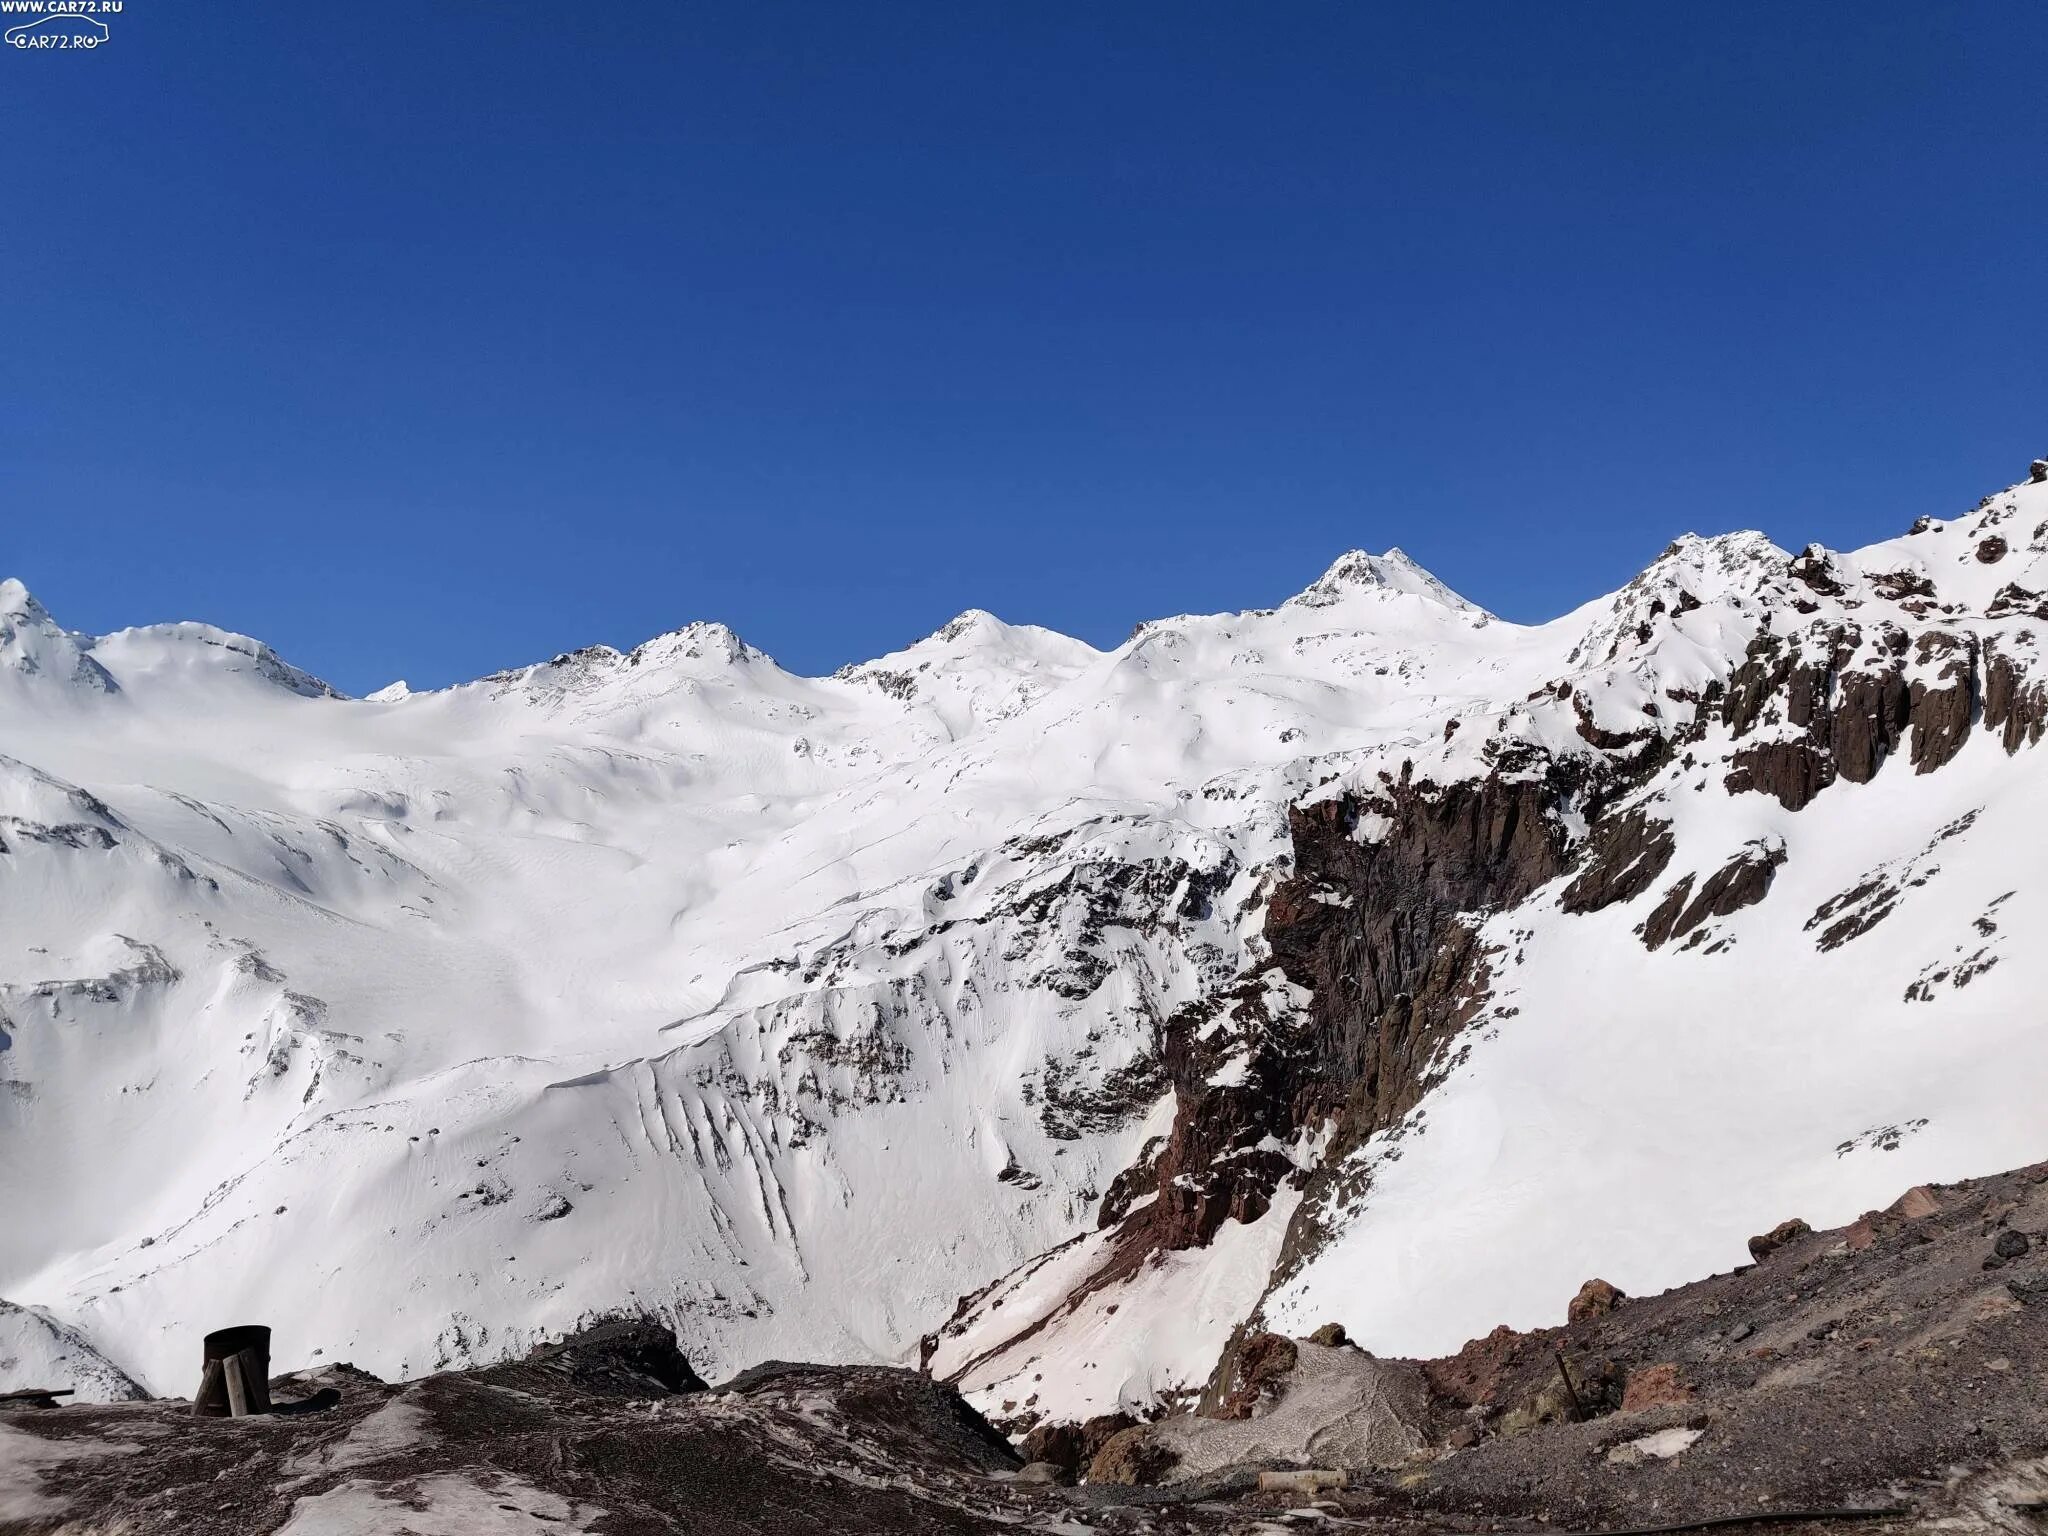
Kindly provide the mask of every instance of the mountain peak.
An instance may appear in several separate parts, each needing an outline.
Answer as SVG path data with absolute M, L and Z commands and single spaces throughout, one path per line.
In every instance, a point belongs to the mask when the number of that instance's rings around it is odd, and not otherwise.
M 982 608 L 970 608 L 961 612 L 934 633 L 929 639 L 951 643 L 977 633 L 1001 633 L 1008 627 L 992 613 Z
M 684 661 L 704 661 L 717 665 L 733 665 L 767 660 L 766 654 L 747 643 L 725 623 L 714 621 L 694 621 L 679 629 L 654 637 L 637 647 L 624 658 L 626 666 L 637 666 Z
M 1328 606 L 1358 593 L 1422 597 L 1459 612 L 1485 617 L 1486 611 L 1456 593 L 1396 546 L 1377 556 L 1359 548 L 1340 555 L 1319 579 L 1290 601 L 1296 605 L 1312 607 Z
M 18 617 L 33 622 L 49 622 L 48 612 L 20 579 L 10 577 L 0 580 L 0 616 Z
M 89 653 L 95 643 L 90 636 L 65 631 L 19 579 L 0 579 L 0 668 L 26 677 L 49 676 L 61 678 L 86 693 L 111 694 L 121 691 L 112 677 Z

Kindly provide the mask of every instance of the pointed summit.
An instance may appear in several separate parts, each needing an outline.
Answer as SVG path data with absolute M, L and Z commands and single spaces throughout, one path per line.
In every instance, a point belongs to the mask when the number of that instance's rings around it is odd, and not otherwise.
M 1317 581 L 1289 601 L 1295 606 L 1326 607 L 1360 594 L 1407 595 L 1426 599 L 1461 613 L 1482 618 L 1492 617 L 1487 611 L 1461 597 L 1396 546 L 1378 557 L 1358 548 L 1342 554 Z
M 679 629 L 659 635 L 643 643 L 625 656 L 623 664 L 632 667 L 697 663 L 708 669 L 770 661 L 767 654 L 750 645 L 726 624 L 716 621 L 694 621 Z
M 121 691 L 113 678 L 89 653 L 94 643 L 93 637 L 64 630 L 18 578 L 0 579 L 0 673 L 11 672 L 44 687 L 53 682 L 89 694 L 112 694 Z

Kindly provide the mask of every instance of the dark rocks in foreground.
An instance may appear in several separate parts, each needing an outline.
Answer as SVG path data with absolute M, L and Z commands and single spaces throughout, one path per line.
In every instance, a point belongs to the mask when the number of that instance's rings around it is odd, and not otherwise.
M 1836 1232 L 1788 1220 L 1760 1241 L 1757 1264 L 1656 1296 L 1629 1297 L 1601 1281 L 1587 1284 L 1566 1327 L 1521 1333 L 1503 1328 L 1435 1362 L 1375 1361 L 1331 1325 L 1307 1341 L 1255 1335 L 1237 1352 L 1224 1411 L 1139 1425 L 1124 1417 L 1034 1428 L 1021 1458 L 954 1390 L 908 1369 L 768 1363 L 708 1389 L 659 1324 L 609 1322 L 511 1363 L 390 1385 L 341 1365 L 273 1380 L 279 1397 L 338 1391 L 332 1411 L 239 1419 L 196 1419 L 179 1400 L 0 1411 L 0 1536 L 398 1533 L 585 1532 L 608 1536 L 1019 1531 L 1246 1532 L 1301 1526 L 1396 1536 L 1538 1528 L 1564 1533 L 1811 1510 L 1899 1508 L 1857 1530 L 2019 1531 L 2048 1484 L 2048 1163 L 1991 1178 L 1920 1189 Z M 1776 1529 L 1834 1530 L 1819 1518 Z

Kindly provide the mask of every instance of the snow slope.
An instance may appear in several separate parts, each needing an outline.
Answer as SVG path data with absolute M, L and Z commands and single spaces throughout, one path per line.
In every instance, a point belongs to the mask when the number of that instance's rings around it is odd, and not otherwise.
M 1076 1299 L 1112 1244 L 1094 1232 L 1107 1190 L 1174 1122 L 1161 1032 L 1265 962 L 1266 899 L 1292 868 L 1287 808 L 1408 765 L 1446 781 L 1498 771 L 1502 742 L 1562 758 L 1594 751 L 1587 733 L 1672 730 L 1672 696 L 1728 683 L 1760 628 L 1808 622 L 1792 559 L 1756 536 L 1682 541 L 1630 587 L 1542 627 L 1509 625 L 1457 597 L 1403 556 L 1350 554 L 1280 609 L 1150 622 L 1113 652 L 971 611 L 917 644 L 827 678 L 796 677 L 719 625 L 693 624 L 623 654 L 600 646 L 447 690 L 345 699 L 250 639 L 187 623 L 89 637 L 63 630 L 16 581 L 0 584 L 0 1205 L 0 1297 L 39 1309 L 153 1392 L 186 1391 L 201 1332 L 235 1320 L 273 1323 L 278 1369 L 343 1357 L 388 1376 L 496 1356 L 620 1306 L 663 1312 L 707 1376 L 765 1357 L 906 1359 L 975 1292 L 931 1361 L 986 1400 L 1072 1414 L 1197 1385 L 1250 1311 L 1310 1326 L 1334 1313 L 1377 1350 L 1436 1350 L 1499 1321 L 1548 1321 L 1594 1269 L 1633 1289 L 1734 1262 L 1744 1235 L 1790 1212 L 1834 1220 L 1914 1182 L 2038 1157 L 2046 1048 L 2025 1009 L 2040 834 L 2036 760 L 1978 729 L 1941 772 L 1835 785 L 1798 812 L 1722 783 L 1730 741 L 1703 738 L 1638 795 L 1668 808 L 1679 847 L 1672 878 L 1768 837 L 1787 854 L 1767 900 L 1711 925 L 1733 944 L 1645 949 L 1631 932 L 1665 887 L 1587 915 L 1559 908 L 1559 882 L 1489 921 L 1515 955 L 1460 1063 L 1407 1123 L 1352 1153 L 1371 1177 L 1284 1191 L 1269 1210 Z M 2048 488 L 2021 486 L 1967 519 L 1833 561 L 1856 604 L 1874 578 L 1923 569 L 1954 616 L 2013 649 L 2037 619 L 1987 617 L 2008 585 L 2040 590 Z M 1819 952 L 1804 919 L 1872 869 L 1939 866 L 1870 937 Z M 1291 1221 L 1332 1235 L 1274 1280 Z M 2016 547 L 1993 567 L 1975 554 L 1991 518 Z M 1961 990 L 1955 962 L 1987 947 L 1999 960 Z M 1314 1169 L 1323 1134 L 1305 1125 L 1286 1156 Z

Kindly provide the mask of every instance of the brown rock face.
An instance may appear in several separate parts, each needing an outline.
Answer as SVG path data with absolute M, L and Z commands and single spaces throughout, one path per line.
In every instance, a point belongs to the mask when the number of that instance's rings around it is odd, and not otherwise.
M 1296 873 L 1275 890 L 1264 927 L 1276 967 L 1311 994 L 1307 1025 L 1266 1039 L 1253 1058 L 1254 1099 L 1241 1087 L 1222 1105 L 1198 1071 L 1174 1069 L 1178 1109 L 1155 1205 L 1175 1241 L 1215 1231 L 1174 1215 L 1174 1202 L 1211 1195 L 1224 1181 L 1239 1189 L 1254 1173 L 1256 1209 L 1263 1212 L 1275 1181 L 1293 1170 L 1277 1153 L 1263 1170 L 1241 1155 L 1217 1163 L 1215 1147 L 1247 1147 L 1269 1131 L 1284 1141 L 1302 1124 L 1336 1115 L 1330 1159 L 1309 1179 L 1311 1198 L 1319 1182 L 1342 1176 L 1335 1154 L 1399 1120 L 1426 1093 L 1441 1050 L 1486 1003 L 1489 966 L 1468 915 L 1512 905 L 1566 869 L 1567 838 L 1552 810 L 1582 782 L 1580 769 L 1547 765 L 1543 778 L 1495 776 L 1448 785 L 1387 778 L 1377 790 L 1296 808 L 1290 814 Z M 1227 1348 L 1202 1397 L 1211 1412 L 1227 1397 L 1242 1339 Z M 1282 1262 L 1319 1240 L 1299 1219 L 1288 1236 Z M 1386 830 L 1364 842 L 1352 835 L 1367 815 L 1382 820 Z M 1341 891 L 1341 904 L 1316 898 Z
M 1326 1346 L 1340 1346 L 1349 1342 L 1346 1330 L 1342 1324 L 1332 1322 L 1321 1325 L 1308 1336 L 1310 1342 Z
M 1751 745 L 1733 753 L 1724 782 L 1729 793 L 1758 792 L 1773 795 L 1787 810 L 1802 810 L 1822 790 L 1834 782 L 1838 772 L 1834 759 L 1805 741 L 1782 741 Z
M 1236 1358 L 1237 1386 L 1225 1397 L 1215 1417 L 1229 1419 L 1248 1419 L 1276 1383 L 1293 1371 L 1299 1357 L 1298 1348 L 1292 1339 L 1273 1333 L 1263 1333 L 1253 1337 L 1242 1346 Z
M 2028 679 L 2011 655 L 1996 651 L 1987 643 L 1984 656 L 1983 713 L 1985 727 L 1999 731 L 2001 743 L 2008 754 L 2016 753 L 2020 746 L 2037 744 L 2048 727 L 2048 688 Z
M 1763 899 L 1786 856 L 1782 844 L 1751 843 L 1705 881 L 1694 895 L 1692 875 L 1682 877 L 1645 921 L 1641 932 L 1646 946 L 1654 951 L 1669 939 L 1682 937 L 1714 917 L 1728 916 Z
M 1607 1281 L 1595 1278 L 1587 1281 L 1568 1305 L 1568 1320 L 1573 1324 L 1612 1313 L 1626 1298 L 1625 1294 Z
M 1568 913 L 1584 914 L 1632 899 L 1648 890 L 1668 865 L 1676 848 L 1670 824 L 1637 808 L 1597 827 L 1592 833 L 1585 862 L 1563 894 L 1559 905 Z
M 1499 1399 L 1503 1382 L 1527 1353 L 1537 1348 L 1541 1341 L 1502 1324 L 1483 1337 L 1468 1341 L 1456 1355 L 1424 1363 L 1423 1369 L 1433 1392 L 1445 1401 L 1462 1405 L 1490 1405 Z
M 1621 1406 L 1623 1412 L 1636 1412 L 1653 1408 L 1683 1404 L 1692 1401 L 1695 1395 L 1691 1387 L 1682 1380 L 1678 1365 L 1661 1362 L 1629 1373 Z
M 1130 1413 L 1118 1411 L 1091 1417 L 1082 1423 L 1080 1461 L 1082 1467 L 1089 1465 L 1105 1444 L 1117 1434 L 1136 1425 L 1137 1421 Z
M 1026 1463 L 1048 1463 L 1069 1473 L 1076 1473 L 1083 1466 L 1081 1426 L 1070 1423 L 1040 1425 L 1027 1434 L 1019 1448 Z
M 1328 801 L 1291 812 L 1298 874 L 1276 891 L 1267 913 L 1266 936 L 1289 979 L 1311 990 L 1316 1062 L 1325 1083 L 1370 1102 L 1376 1125 L 1407 1111 L 1422 1093 L 1421 1070 L 1436 1045 L 1470 1017 L 1483 961 L 1460 914 L 1511 905 L 1564 870 L 1566 837 L 1549 813 L 1559 790 L 1542 782 L 1489 779 L 1444 787 L 1401 782 L 1368 799 Z M 1361 844 L 1351 833 L 1368 811 L 1393 823 L 1383 837 Z M 1317 902 L 1312 894 L 1328 887 L 1348 894 L 1349 907 Z
M 1911 722 L 1910 692 L 1898 672 L 1875 673 L 1850 673 L 1837 679 L 1835 703 L 1827 718 L 1828 747 L 1841 777 L 1855 783 L 1869 782 L 1887 758 L 1898 748 Z
M 1902 745 L 1919 773 L 1935 771 L 1956 756 L 1981 711 L 1985 727 L 2000 730 L 2008 752 L 2038 740 L 2048 727 L 2048 688 L 2029 678 L 2024 661 L 1967 631 L 1928 629 L 1915 636 L 1889 620 L 1873 626 L 1844 623 L 1796 642 L 1768 630 L 1758 634 L 1721 695 L 1701 701 L 1703 719 L 1715 712 L 1738 739 L 1772 720 L 1798 733 L 1745 744 L 1731 754 L 1725 783 L 1730 793 L 1765 792 L 1796 811 L 1837 779 L 1866 783 Z M 1871 579 L 1874 589 L 1923 615 L 1936 601 L 1924 581 L 1899 574 Z M 1989 618 L 2035 612 L 2044 606 L 2039 594 L 2008 585 L 1987 608 Z M 1994 535 L 1980 545 L 1980 558 L 2002 558 L 2006 542 Z M 1934 679 L 1906 680 L 1909 667 L 1936 672 Z
M 1809 1224 L 1800 1218 L 1792 1218 L 1778 1224 L 1767 1233 L 1748 1238 L 1748 1249 L 1754 1261 L 1761 1262 L 1788 1244 L 1810 1234 L 1812 1230 Z
M 1938 677 L 1945 686 L 1935 687 L 1916 681 L 1911 688 L 1912 739 L 1911 754 L 1916 772 L 1927 773 L 1947 764 L 1961 748 L 1971 726 L 1975 706 L 1978 644 L 1974 636 L 1932 632 L 1921 636 L 1915 649 L 1921 662 L 1941 661 Z
M 1178 1456 L 1171 1448 L 1158 1442 L 1150 1426 L 1140 1425 L 1122 1430 L 1108 1440 L 1088 1465 L 1087 1480 L 1092 1483 L 1132 1486 L 1152 1486 L 1163 1480 L 1178 1463 Z
M 1926 1185 L 1916 1185 L 1905 1192 L 1888 1208 L 1891 1213 L 1908 1220 L 1920 1220 L 1939 1213 L 1942 1206 Z

